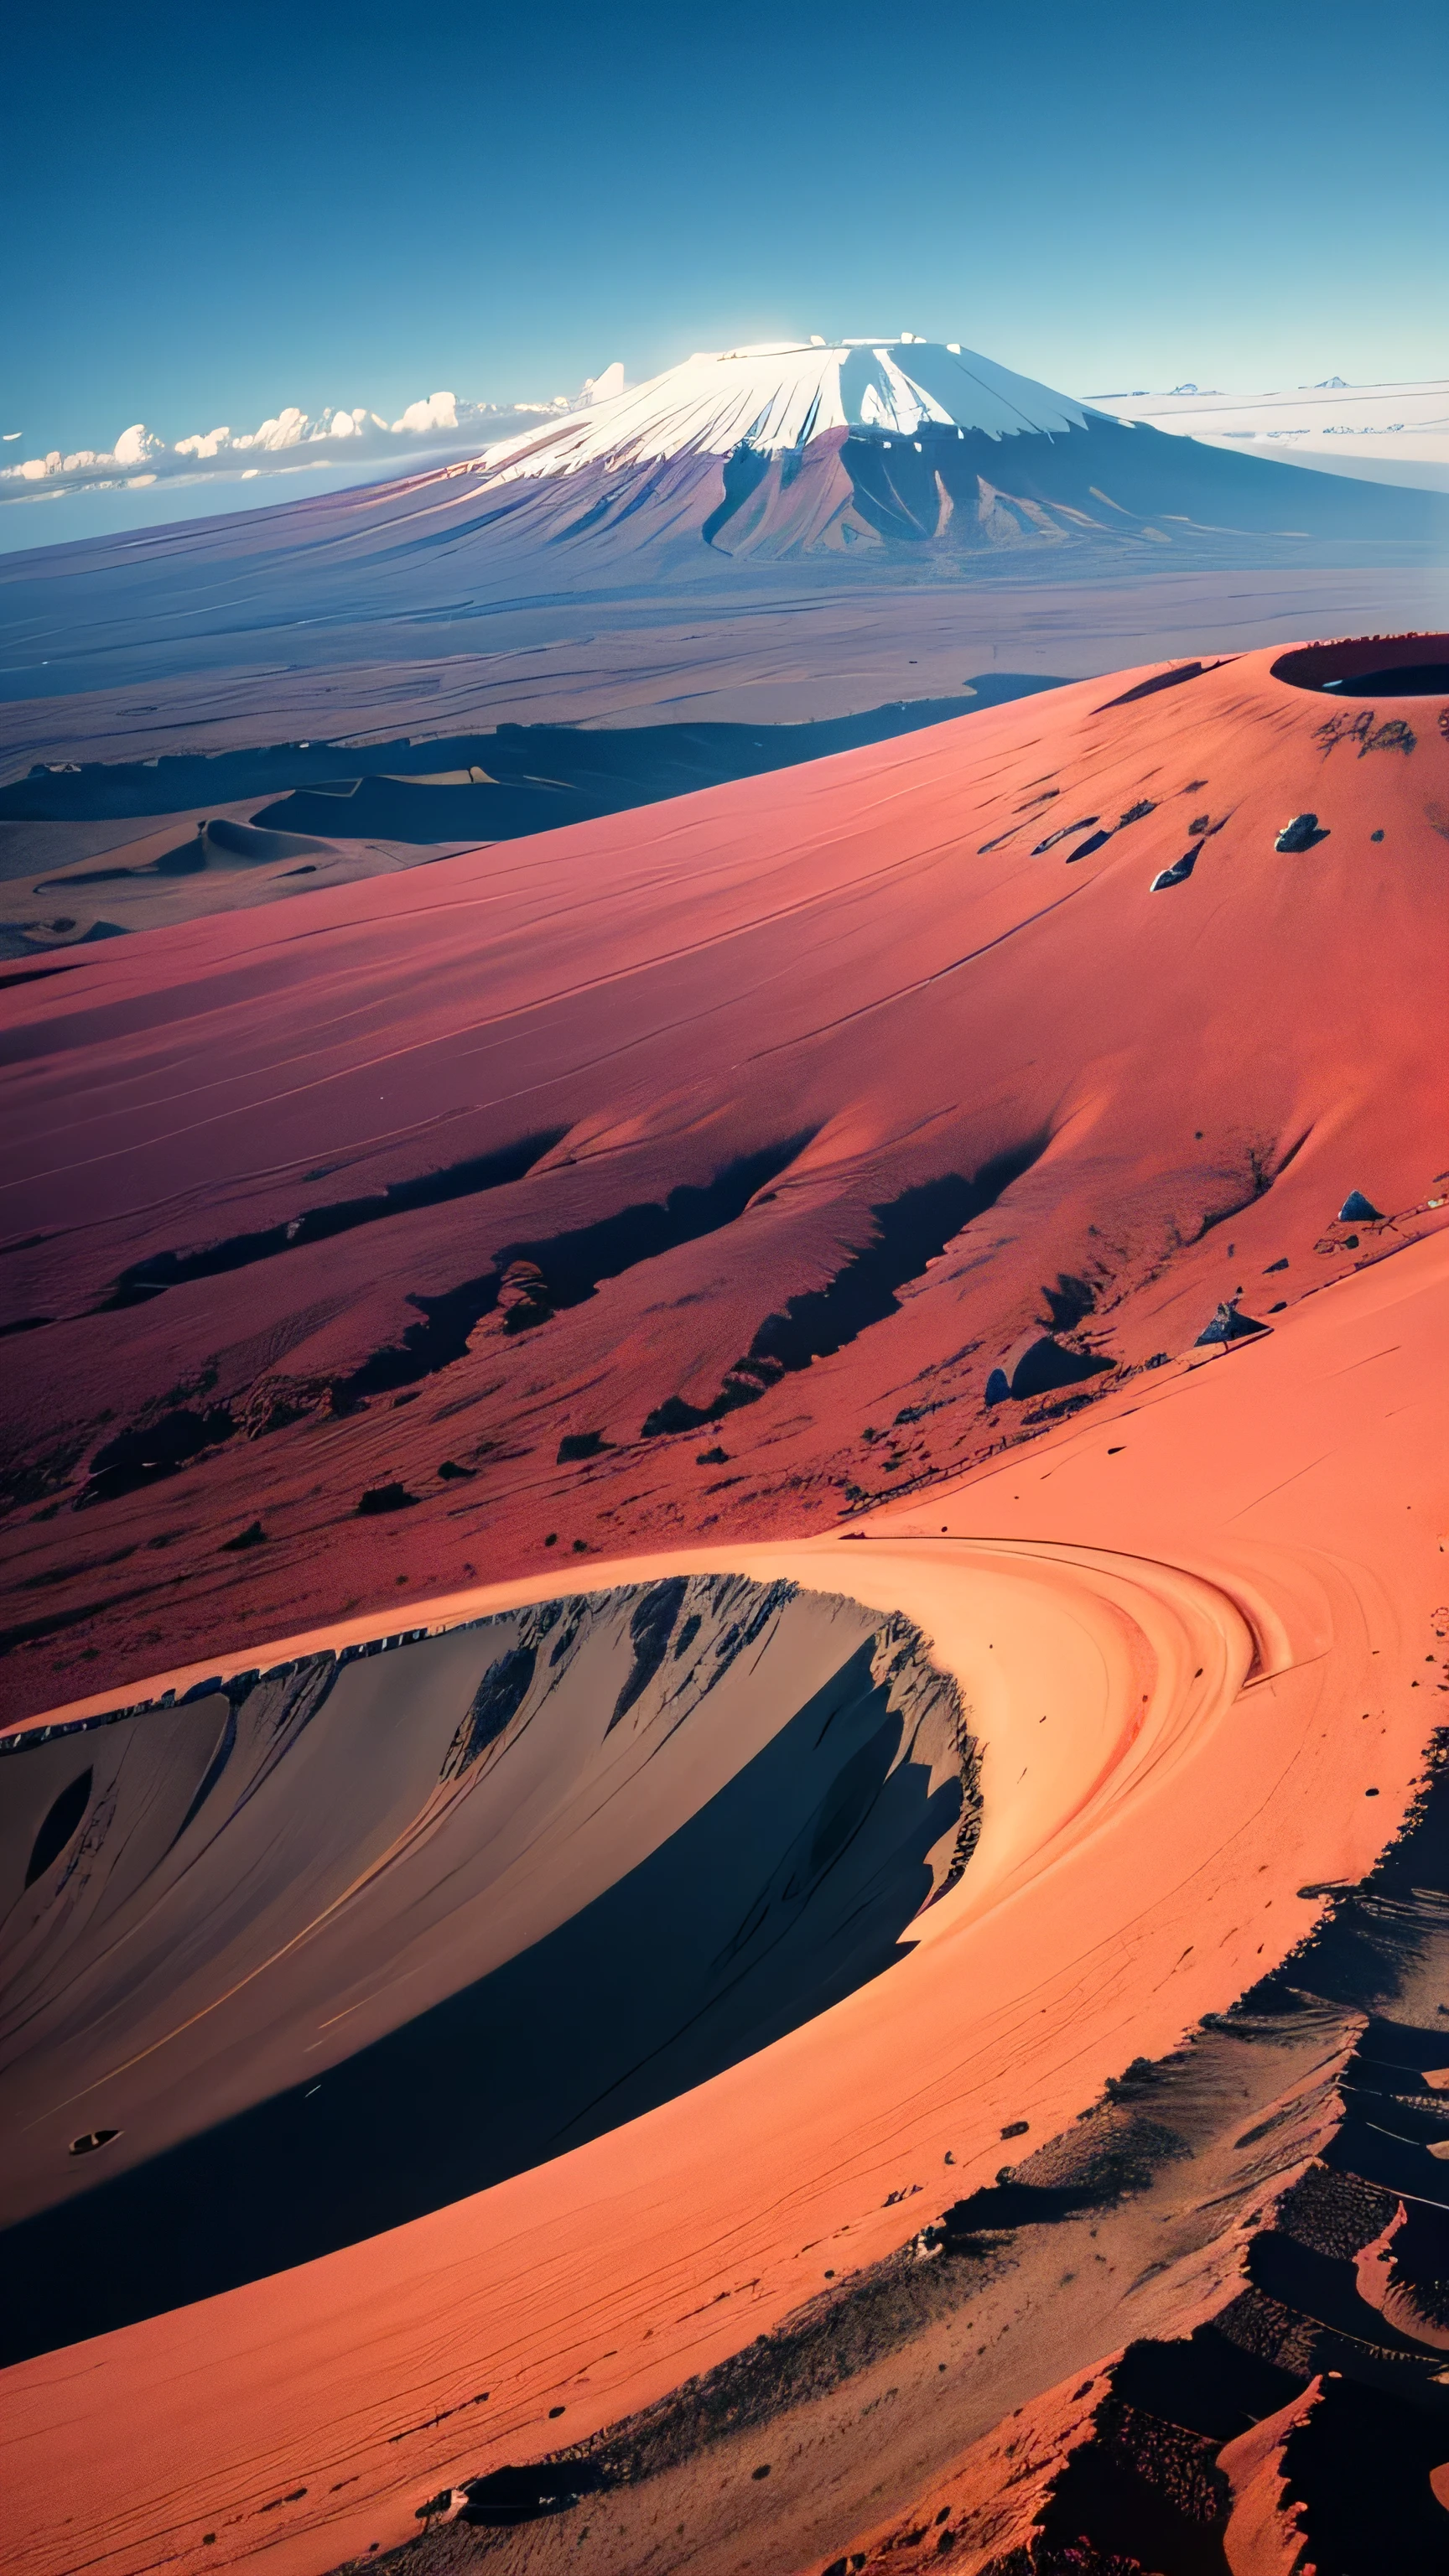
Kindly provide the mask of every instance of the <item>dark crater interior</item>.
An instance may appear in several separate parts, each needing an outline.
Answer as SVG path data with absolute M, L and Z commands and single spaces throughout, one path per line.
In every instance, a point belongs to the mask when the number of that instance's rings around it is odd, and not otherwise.
M 1272 666 L 1272 677 L 1298 688 L 1357 698 L 1449 696 L 1449 632 L 1350 639 L 1298 647 L 1280 656 Z
M 12 2160 L 3 2190 L 6 2362 L 111 2329 L 391 2228 L 596 2136 L 712 2076 L 807 2020 L 899 1960 L 913 1918 L 961 1874 L 978 1828 L 975 1753 L 953 1685 L 930 1666 L 914 1630 L 837 1599 L 715 1575 L 563 1600 L 455 1630 L 201 1684 L 186 1700 L 0 1741 L 0 1910 L 8 1969 L 0 2019 Z M 113 2132 L 101 2169 L 73 2152 L 78 2131 Z

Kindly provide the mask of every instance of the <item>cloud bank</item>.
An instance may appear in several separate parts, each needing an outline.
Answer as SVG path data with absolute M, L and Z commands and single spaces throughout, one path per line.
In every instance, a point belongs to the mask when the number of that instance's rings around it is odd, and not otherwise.
M 0 504 L 92 490 L 143 489 L 157 483 L 203 482 L 216 476 L 242 480 L 340 463 L 419 461 L 435 451 L 490 443 L 530 428 L 540 418 L 566 413 L 623 388 L 623 369 L 616 361 L 600 378 L 588 380 L 579 395 L 508 406 L 471 402 L 443 389 L 408 404 L 392 422 L 367 406 L 327 407 L 316 418 L 290 405 L 249 431 L 221 425 L 186 436 L 169 445 L 140 421 L 123 428 L 109 450 L 50 451 L 0 465 Z

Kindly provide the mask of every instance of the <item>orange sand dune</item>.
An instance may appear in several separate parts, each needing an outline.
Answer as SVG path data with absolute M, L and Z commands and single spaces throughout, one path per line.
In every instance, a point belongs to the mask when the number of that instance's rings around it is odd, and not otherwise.
M 1442 1237 L 1409 1246 L 1306 1302 L 1268 1338 L 1172 1365 L 921 1503 L 868 1516 L 849 1537 L 621 1560 L 590 1572 L 610 1582 L 724 1564 L 906 1612 L 960 1682 L 982 1750 L 983 1832 L 963 1879 L 923 1918 L 903 1963 L 760 2054 L 572 2153 L 362 2246 L 6 2373 L 10 2563 L 30 2570 L 232 2564 L 255 2553 L 299 2576 L 408 2535 L 422 2498 L 460 2476 L 588 2434 L 751 2339 L 844 2267 L 905 2242 L 945 2192 L 989 2181 L 1015 2123 L 1044 2138 L 1085 2107 L 1130 2057 L 1160 2052 L 1282 1958 L 1316 1918 L 1323 1882 L 1358 1877 L 1407 1808 L 1432 1712 L 1417 1684 L 1444 1578 L 1445 1381 L 1441 1353 L 1449 1254 Z M 516 1583 L 424 1609 L 434 1625 L 548 1588 Z

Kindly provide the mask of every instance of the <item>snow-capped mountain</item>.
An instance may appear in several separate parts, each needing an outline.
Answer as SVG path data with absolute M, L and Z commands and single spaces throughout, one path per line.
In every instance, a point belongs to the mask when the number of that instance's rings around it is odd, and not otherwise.
M 884 439 L 913 436 L 922 429 L 983 432 L 993 439 L 1086 426 L 1081 405 L 958 344 L 933 343 L 908 336 L 900 341 L 779 342 L 693 356 L 650 380 L 557 423 L 494 443 L 481 460 L 493 478 L 576 473 L 590 465 L 652 462 L 684 454 L 727 456 L 742 446 L 763 454 L 801 448 L 830 430 L 876 432 Z
M 450 472 L 488 490 L 490 546 L 521 541 L 588 555 L 592 569 L 649 551 L 658 570 L 680 571 L 706 547 L 718 557 L 922 553 L 933 561 L 999 551 L 1094 553 L 1162 549 L 1220 557 L 1225 546 L 1266 559 L 1309 536 L 1416 538 L 1424 512 L 1421 495 L 1305 489 L 1304 477 L 1081 403 L 961 345 L 901 337 L 772 343 L 694 355 L 637 387 L 594 394 L 588 406 L 492 444 Z

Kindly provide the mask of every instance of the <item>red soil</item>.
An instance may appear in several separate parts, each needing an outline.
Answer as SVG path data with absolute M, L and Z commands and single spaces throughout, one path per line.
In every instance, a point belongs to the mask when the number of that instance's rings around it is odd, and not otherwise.
M 106 1684 L 395 1597 L 543 1569 L 547 1535 L 582 1553 L 827 1527 L 850 1502 L 968 1462 L 1021 1423 L 1022 1405 L 982 1410 L 988 1371 L 1037 1317 L 1075 1319 L 1096 1353 L 1126 1367 L 1188 1346 L 1227 1294 L 1262 1319 L 1427 1222 L 1441 1159 L 1449 745 L 1432 700 L 1377 713 L 1284 684 L 1257 653 L 1123 705 L 1131 674 L 758 781 L 244 915 L 121 940 L 7 994 L 5 1319 L 56 1318 L 20 1339 L 4 1405 L 4 1450 L 25 1509 L 7 1545 L 5 1706 L 16 1714 L 78 1691 L 104 1642 Z M 707 1412 L 770 1315 L 835 1278 L 911 1186 L 979 1175 L 1005 1156 L 1027 1166 L 962 1232 L 948 1212 L 905 1259 L 896 1312 L 715 1426 L 641 1441 L 641 1426 L 673 1397 Z M 559 1241 L 765 1155 L 772 1174 L 704 1233 L 660 1252 L 632 1218 L 591 1260 L 602 1284 L 535 1331 L 507 1330 L 510 1286 L 449 1365 L 355 1401 L 357 1373 L 466 1282 L 493 1301 L 497 1263 L 522 1246 L 546 1275 L 574 1257 Z M 510 1147 L 556 1136 L 524 1178 L 174 1285 L 148 1302 L 101 1313 L 122 1274 Z M 91 1461 L 121 1434 L 170 1411 L 233 1433 L 199 1465 L 71 1516 Z M 1397 1220 L 1397 1234 L 1331 1226 L 1351 1186 Z M 1306 808 L 1328 835 L 1297 856 L 1274 849 L 1278 828 Z M 418 1508 L 359 1521 L 359 1496 L 396 1483 Z M 1153 876 L 1202 843 L 1191 879 L 1154 895 Z M 560 1441 L 593 1432 L 612 1446 L 558 1468 Z M 270 1544 L 236 1555 L 223 1545 L 259 1517 Z

